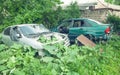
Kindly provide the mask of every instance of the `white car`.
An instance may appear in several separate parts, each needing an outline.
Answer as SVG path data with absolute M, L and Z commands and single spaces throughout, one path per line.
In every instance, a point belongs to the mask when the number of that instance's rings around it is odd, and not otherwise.
M 40 56 L 43 49 L 44 49 L 44 45 L 53 44 L 59 43 L 61 42 L 64 44 L 62 45 L 69 46 L 70 43 L 69 42 L 68 36 L 65 34 L 58 33 L 56 32 L 52 32 L 50 31 L 41 24 L 40 25 L 36 24 L 22 24 L 20 25 L 16 25 L 10 26 L 3 30 L 2 35 L 1 33 L 2 38 L 2 42 L 7 45 L 10 46 L 14 44 L 15 43 L 23 45 L 27 45 L 33 47 L 35 49 L 39 50 L 39 54 Z

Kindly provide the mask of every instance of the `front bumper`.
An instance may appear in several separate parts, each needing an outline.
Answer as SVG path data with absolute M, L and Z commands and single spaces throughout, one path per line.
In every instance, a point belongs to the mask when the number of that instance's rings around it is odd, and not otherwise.
M 70 42 L 68 36 L 64 34 L 58 33 L 55 33 L 51 34 L 43 36 L 45 38 L 41 38 L 47 41 L 44 41 L 40 40 L 41 43 L 43 43 L 43 46 L 48 45 L 50 45 L 61 44 L 65 46 L 69 46 L 70 44 Z M 53 40 L 50 38 L 52 37 L 56 38 Z M 41 37 L 42 37 L 42 36 L 41 35 Z M 50 41 L 49 42 L 49 40 L 50 40 Z
M 106 34 L 104 35 L 99 37 L 98 39 L 101 40 L 108 40 L 113 36 L 110 34 Z
M 64 46 L 69 46 L 70 45 L 70 41 L 68 37 L 65 37 L 64 40 Z

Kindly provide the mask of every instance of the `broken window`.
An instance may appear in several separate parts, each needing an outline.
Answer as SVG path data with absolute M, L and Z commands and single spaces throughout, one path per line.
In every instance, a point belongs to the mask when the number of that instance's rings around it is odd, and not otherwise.
M 60 26 L 69 27 L 72 23 L 72 21 L 71 20 L 63 22 Z
M 4 32 L 5 35 L 10 35 L 10 28 L 11 27 L 7 28 Z
M 91 26 L 87 21 L 81 20 L 75 20 L 73 26 L 74 27 L 90 27 Z

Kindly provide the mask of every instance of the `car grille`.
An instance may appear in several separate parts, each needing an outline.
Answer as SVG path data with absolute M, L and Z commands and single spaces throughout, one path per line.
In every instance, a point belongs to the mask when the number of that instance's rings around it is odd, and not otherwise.
M 64 42 L 64 46 L 69 46 L 70 45 L 70 41 L 68 37 L 65 37 Z

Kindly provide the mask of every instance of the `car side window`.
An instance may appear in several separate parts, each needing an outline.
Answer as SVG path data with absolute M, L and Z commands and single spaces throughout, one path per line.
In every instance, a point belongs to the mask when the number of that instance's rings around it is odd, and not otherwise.
M 21 35 L 18 27 L 16 26 L 12 28 L 11 28 L 10 32 L 10 36 L 11 40 L 16 41 L 20 40 L 18 39 L 21 38 Z
M 84 20 L 75 20 L 73 26 L 74 27 L 87 27 L 91 26 L 89 23 Z
M 81 27 L 83 23 L 81 20 L 75 20 L 73 26 L 74 27 Z
M 72 20 L 68 20 L 70 21 L 66 21 L 62 22 L 58 28 L 58 31 L 61 33 L 69 33 L 69 29 L 72 23 Z
M 4 35 L 10 35 L 10 31 L 11 27 L 10 27 L 6 29 L 5 28 Z
M 61 24 L 60 26 L 69 27 L 71 25 L 72 21 L 70 20 L 71 21 L 66 21 Z
M 87 27 L 91 27 L 91 23 L 90 25 L 88 21 L 84 21 L 84 25 L 82 26 Z

